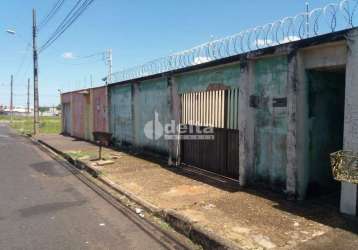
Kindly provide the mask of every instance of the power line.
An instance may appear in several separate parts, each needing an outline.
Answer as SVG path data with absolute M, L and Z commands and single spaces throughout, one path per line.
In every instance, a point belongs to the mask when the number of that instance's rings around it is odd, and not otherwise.
M 93 2 L 95 0 L 78 0 L 75 5 L 70 11 L 57 28 L 46 42 L 40 47 L 39 52 L 40 53 L 42 52 L 50 46 L 68 29 L 84 12 Z
M 65 1 L 66 0 L 58 0 L 53 6 L 52 8 L 46 17 L 42 20 L 38 26 L 38 30 L 42 29 L 43 27 L 47 25 L 50 21 L 57 13 L 61 8 L 63 5 Z
M 84 59 L 94 57 L 100 55 L 104 56 L 104 52 L 96 52 L 98 53 L 94 53 L 89 55 L 83 56 L 75 57 L 75 59 Z
M 53 36 L 46 42 L 44 46 L 40 48 L 40 52 L 48 47 L 54 42 L 72 25 L 83 13 L 94 0 L 85 0 L 79 8 L 78 6 L 82 0 L 79 0 L 74 7 L 56 30 Z
M 22 70 L 26 59 L 29 54 L 31 46 L 32 45 L 28 43 L 26 49 L 25 53 L 24 53 L 18 68 L 15 74 L 16 77 Z
M 85 0 L 79 8 L 78 6 L 82 1 L 83 0 L 79 0 L 69 13 L 62 22 L 53 34 L 44 45 L 40 48 L 40 52 L 41 52 L 48 47 L 53 43 L 71 26 L 83 13 L 94 0 Z
M 103 61 L 103 59 L 97 59 L 99 60 L 85 62 L 79 63 L 69 63 L 61 62 L 57 61 L 56 63 L 64 65 L 72 66 L 76 66 L 85 65 L 92 64 Z
M 75 56 L 70 59 L 75 60 L 83 60 L 85 61 L 74 63 L 69 63 L 57 61 L 56 63 L 63 64 L 63 65 L 76 66 L 87 64 L 91 64 L 96 63 L 101 61 L 105 61 L 106 57 L 106 52 L 99 52 L 95 53 L 83 56 Z M 100 56 L 101 58 L 98 57 Z

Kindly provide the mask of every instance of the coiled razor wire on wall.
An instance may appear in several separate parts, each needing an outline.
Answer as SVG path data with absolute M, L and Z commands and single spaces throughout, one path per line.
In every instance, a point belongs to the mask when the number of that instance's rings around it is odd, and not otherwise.
M 309 12 L 304 12 L 292 17 L 286 17 L 280 20 L 240 32 L 231 36 L 205 43 L 190 49 L 151 61 L 142 65 L 120 71 L 112 74 L 112 82 L 119 82 L 188 67 L 247 52 L 303 39 L 341 30 L 354 27 L 356 22 L 357 14 L 358 0 L 342 0 L 337 3 L 331 3 L 322 8 L 316 8 Z

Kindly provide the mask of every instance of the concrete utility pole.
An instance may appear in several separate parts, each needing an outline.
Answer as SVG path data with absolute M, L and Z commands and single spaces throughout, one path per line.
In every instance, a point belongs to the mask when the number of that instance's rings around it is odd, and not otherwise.
M 27 94 L 27 113 L 30 114 L 30 78 L 28 78 Z
M 13 75 L 11 75 L 11 79 L 10 88 L 11 88 L 10 93 L 10 110 L 11 122 L 13 122 Z
M 107 54 L 107 58 L 108 70 L 108 74 L 106 83 L 109 84 L 113 83 L 112 82 L 111 75 L 112 77 L 112 49 L 108 49 Z
M 38 134 L 39 126 L 39 103 L 38 84 L 38 57 L 36 41 L 37 32 L 36 17 L 36 11 L 37 10 L 33 9 L 33 62 L 34 70 L 33 68 L 34 76 L 34 125 L 34 135 Z

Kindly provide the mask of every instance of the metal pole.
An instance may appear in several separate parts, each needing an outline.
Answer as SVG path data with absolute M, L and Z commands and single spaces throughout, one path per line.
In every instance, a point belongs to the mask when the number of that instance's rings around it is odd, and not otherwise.
M 28 78 L 27 94 L 27 112 L 29 116 L 30 113 L 30 78 Z
M 37 33 L 36 20 L 36 11 L 37 10 L 33 9 L 33 62 L 34 70 L 33 68 L 34 76 L 34 135 L 38 134 L 39 126 L 39 103 L 38 84 L 38 58 L 36 40 Z
M 10 95 L 10 109 L 11 123 L 13 122 L 13 75 L 11 75 L 11 79 L 10 88 L 11 86 Z

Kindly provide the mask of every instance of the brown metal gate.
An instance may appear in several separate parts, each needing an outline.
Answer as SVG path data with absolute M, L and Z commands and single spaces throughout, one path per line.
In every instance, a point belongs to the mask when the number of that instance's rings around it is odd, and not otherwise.
M 223 90 L 187 93 L 181 95 L 182 112 L 181 123 L 189 127 L 182 134 L 182 159 L 184 164 L 193 166 L 231 178 L 238 179 L 239 175 L 239 142 L 238 119 L 238 89 L 233 89 L 229 90 Z M 206 134 L 203 132 L 205 128 L 211 128 L 212 133 L 210 139 L 200 137 Z

